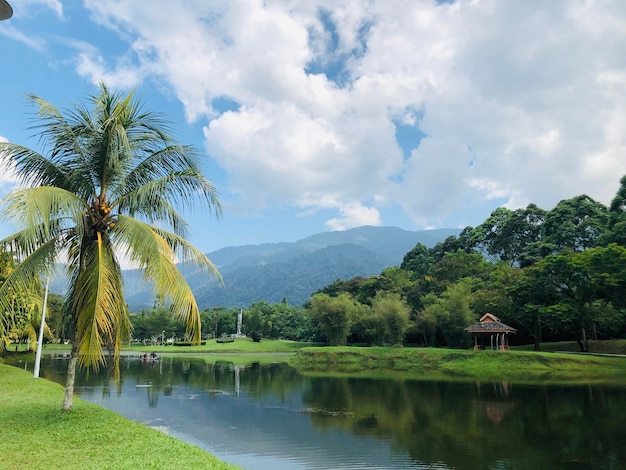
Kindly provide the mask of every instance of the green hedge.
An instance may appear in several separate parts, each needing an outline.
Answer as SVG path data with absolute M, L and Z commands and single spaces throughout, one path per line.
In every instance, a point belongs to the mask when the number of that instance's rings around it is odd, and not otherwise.
M 178 341 L 173 343 L 175 347 L 176 346 L 197 346 L 198 344 L 193 343 L 189 341 Z M 201 340 L 200 345 L 206 345 L 206 341 L 202 341 Z
M 219 338 L 215 341 L 218 343 L 230 343 L 234 342 L 234 338 Z

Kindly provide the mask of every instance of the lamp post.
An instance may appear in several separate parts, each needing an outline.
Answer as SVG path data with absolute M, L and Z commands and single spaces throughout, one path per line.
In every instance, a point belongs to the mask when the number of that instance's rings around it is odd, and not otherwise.
M 34 378 L 39 378 L 41 355 L 43 347 L 43 336 L 45 324 L 45 318 L 47 305 L 47 301 L 49 288 L 49 276 L 46 281 L 46 285 L 42 310 L 39 334 L 38 339 L 38 344 L 36 354 L 36 358 L 34 368 Z
M 2 20 L 6 20 L 12 17 L 13 13 L 12 7 L 10 5 L 6 0 L 0 0 L 0 21 Z

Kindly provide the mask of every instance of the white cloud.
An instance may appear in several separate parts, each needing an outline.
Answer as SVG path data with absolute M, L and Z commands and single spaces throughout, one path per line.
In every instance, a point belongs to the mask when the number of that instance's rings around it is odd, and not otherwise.
M 50 10 L 59 18 L 63 19 L 63 6 L 61 0 L 21 0 L 17 1 L 11 1 L 11 3 L 15 18 L 31 17 L 37 14 L 41 11 Z
M 583 192 L 608 204 L 626 170 L 624 126 L 626 102 L 623 86 L 626 81 L 626 3 L 605 0 L 537 2 L 475 1 L 463 0 L 439 5 L 432 0 L 287 2 L 277 1 L 153 2 L 148 10 L 141 2 L 86 1 L 94 19 L 129 41 L 128 51 L 120 57 L 106 57 L 102 52 L 83 55 L 79 73 L 127 86 L 148 77 L 158 77 L 184 105 L 189 120 L 206 120 L 205 134 L 207 149 L 230 175 L 231 190 L 239 194 L 243 203 L 261 205 L 277 200 L 303 209 L 336 208 L 340 216 L 327 222 L 332 227 L 348 227 L 355 223 L 380 224 L 382 207 L 396 200 L 413 220 L 432 226 L 470 199 L 500 200 L 512 208 L 532 202 L 546 208 Z M 427 136 L 405 161 L 395 139 L 394 119 L 420 128 Z M 242 107 L 220 114 L 214 99 L 227 98 Z M 328 76 L 306 73 L 313 62 L 328 69 Z M 324 26 L 328 18 L 335 23 L 336 38 Z M 333 67 L 343 67 L 337 84 L 333 80 Z
M 45 48 L 45 43 L 42 39 L 25 33 L 15 28 L 9 24 L 3 24 L 0 28 L 0 35 L 19 42 L 22 43 L 29 48 L 38 51 L 43 51 Z
M 338 231 L 346 230 L 354 227 L 365 226 L 365 225 L 376 226 L 381 225 L 381 221 L 379 211 L 374 208 L 368 208 L 357 202 L 353 202 L 348 204 L 344 205 L 339 208 L 341 217 L 328 220 L 326 224 L 331 230 Z

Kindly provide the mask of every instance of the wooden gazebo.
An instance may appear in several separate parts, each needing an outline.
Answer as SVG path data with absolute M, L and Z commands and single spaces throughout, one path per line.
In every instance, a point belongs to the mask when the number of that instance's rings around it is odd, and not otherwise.
M 509 326 L 503 323 L 494 315 L 490 313 L 485 313 L 480 319 L 479 323 L 470 326 L 464 329 L 474 335 L 474 350 L 483 350 L 488 348 L 492 349 L 509 350 L 508 339 L 508 334 L 512 333 L 516 333 L 516 329 Z

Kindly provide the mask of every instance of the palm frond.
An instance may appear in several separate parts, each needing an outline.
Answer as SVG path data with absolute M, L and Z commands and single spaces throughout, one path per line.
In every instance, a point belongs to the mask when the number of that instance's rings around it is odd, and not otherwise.
M 157 221 L 164 222 L 178 235 L 185 236 L 187 224 L 174 207 L 173 203 L 189 206 L 193 203 L 193 198 L 203 200 L 207 204 L 201 208 L 213 209 L 218 217 L 221 213 L 221 207 L 218 200 L 217 192 L 210 182 L 193 170 L 189 170 L 176 173 L 170 173 L 157 179 L 148 180 L 133 190 L 121 196 L 113 202 L 121 213 L 125 213 L 133 217 L 137 217 L 152 223 Z
M 170 307 L 174 315 L 186 324 L 188 335 L 192 337 L 194 341 L 198 341 L 200 336 L 200 315 L 194 296 L 187 282 L 176 265 L 179 256 L 185 261 L 193 264 L 206 271 L 208 275 L 221 279 L 217 270 L 207 257 L 182 238 L 176 235 L 149 225 L 130 217 L 120 216 L 112 232 L 117 248 L 142 271 L 145 279 L 153 281 L 156 297 L 165 299 L 171 303 Z
M 37 152 L 23 146 L 11 143 L 0 143 L 0 163 L 4 167 L 4 171 L 13 170 L 17 177 L 19 184 L 25 186 L 40 186 L 45 185 L 63 187 L 67 185 L 66 176 L 62 168 Z
M 25 188 L 13 191 L 0 200 L 0 212 L 5 220 L 16 228 L 20 226 L 21 230 L 12 236 L 4 240 L 5 244 L 10 242 L 15 250 L 20 250 L 20 254 L 27 255 L 39 246 L 52 238 L 57 238 L 65 230 L 75 225 L 76 220 L 82 218 L 82 214 L 87 208 L 82 200 L 72 193 L 60 188 L 44 186 L 46 187 Z
M 81 264 L 71 286 L 73 293 L 72 300 L 73 304 L 72 309 L 75 313 L 77 329 L 77 339 L 80 365 L 84 367 L 92 367 L 96 369 L 105 362 L 103 350 L 103 346 L 117 340 L 120 333 L 129 324 L 128 315 L 124 301 L 121 271 L 113 253 L 112 247 L 107 238 L 98 233 L 95 239 L 86 241 L 82 251 L 84 256 L 81 260 Z

